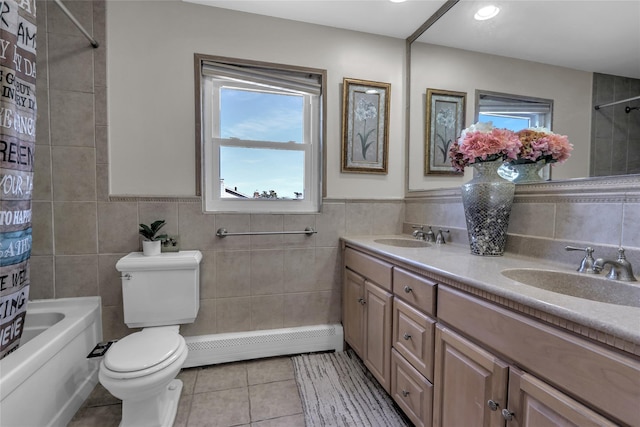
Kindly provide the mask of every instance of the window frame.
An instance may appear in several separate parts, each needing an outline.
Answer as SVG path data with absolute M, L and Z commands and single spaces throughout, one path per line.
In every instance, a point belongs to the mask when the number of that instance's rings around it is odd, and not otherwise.
M 326 194 L 323 177 L 326 171 L 326 151 L 324 141 L 326 133 L 326 70 L 245 60 L 200 54 L 194 54 L 196 102 L 196 128 L 197 194 L 202 197 L 202 206 L 205 213 L 237 212 L 248 213 L 316 213 L 320 211 L 322 199 Z M 311 74 L 318 77 L 321 87 L 318 100 L 307 103 L 313 96 L 305 96 L 304 108 L 309 111 L 311 117 L 318 117 L 319 122 L 316 128 L 305 119 L 305 137 L 315 133 L 311 139 L 311 145 L 305 144 L 280 142 L 268 143 L 233 139 L 213 138 L 213 126 L 220 126 L 214 122 L 211 92 L 206 92 L 214 90 L 214 79 L 203 74 L 203 66 L 213 63 L 255 67 L 282 72 L 289 72 Z M 236 199 L 221 197 L 221 187 L 218 180 L 220 175 L 216 151 L 221 146 L 257 146 L 265 148 L 293 149 L 305 151 L 305 200 Z

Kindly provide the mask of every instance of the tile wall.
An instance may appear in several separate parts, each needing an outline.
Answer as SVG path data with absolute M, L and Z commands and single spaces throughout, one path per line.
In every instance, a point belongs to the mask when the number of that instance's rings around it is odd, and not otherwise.
M 101 45 L 95 49 L 53 2 L 38 1 L 38 119 L 33 218 L 33 246 L 31 272 L 31 298 L 58 298 L 94 295 L 102 296 L 104 339 L 118 338 L 130 332 L 123 323 L 121 285 L 115 262 L 129 252 L 141 250 L 137 224 L 162 218 L 168 222 L 164 229 L 171 235 L 178 235 L 181 249 L 197 249 L 203 252 L 200 311 L 196 323 L 181 328 L 185 336 L 339 322 L 341 317 L 339 236 L 343 234 L 396 234 L 401 231 L 404 209 L 404 201 L 371 201 L 325 200 L 321 213 L 312 215 L 202 214 L 200 198 L 110 198 L 108 194 L 108 127 L 106 103 L 105 1 L 64 1 L 68 8 Z M 312 227 L 319 232 L 310 238 L 304 235 L 249 236 L 217 238 L 214 233 L 220 226 L 232 231 L 262 231 L 295 230 Z
M 636 189 L 625 192 L 607 194 L 606 190 L 594 193 L 528 196 L 526 193 L 515 197 L 508 228 L 507 252 L 540 258 L 577 267 L 581 258 L 580 254 L 565 251 L 564 246 L 569 245 L 580 247 L 592 246 L 595 250 L 594 257 L 617 258 L 617 247 L 624 247 L 629 261 L 635 266 L 640 266 L 640 217 L 640 195 Z M 410 199 L 406 200 L 404 232 L 409 232 L 412 224 L 431 225 L 434 231 L 441 229 L 449 229 L 451 242 L 468 243 L 464 212 L 458 190 L 450 190 L 447 195 Z
M 633 110 L 628 113 L 625 112 L 625 107 L 640 107 L 640 99 L 603 108 L 592 111 L 592 130 L 590 176 L 602 176 L 632 174 L 640 173 L 640 110 Z M 599 105 L 640 96 L 640 79 L 636 79 L 595 73 L 593 81 L 593 105 Z

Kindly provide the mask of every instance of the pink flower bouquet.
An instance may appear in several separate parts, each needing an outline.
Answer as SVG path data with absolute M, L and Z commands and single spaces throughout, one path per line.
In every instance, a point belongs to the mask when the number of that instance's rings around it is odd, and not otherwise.
M 498 128 L 494 128 L 492 122 L 479 122 L 464 130 L 459 138 L 451 147 L 449 151 L 449 155 L 453 167 L 458 171 L 463 171 L 465 166 L 478 162 L 513 159 L 511 160 L 517 160 L 522 144 L 515 132 L 506 129 Z
M 522 144 L 518 158 L 510 163 L 534 163 L 543 160 L 547 163 L 552 163 L 557 162 L 562 163 L 568 159 L 574 146 L 568 142 L 568 137 L 563 135 L 556 134 L 545 128 L 529 128 L 521 130 L 516 133 Z

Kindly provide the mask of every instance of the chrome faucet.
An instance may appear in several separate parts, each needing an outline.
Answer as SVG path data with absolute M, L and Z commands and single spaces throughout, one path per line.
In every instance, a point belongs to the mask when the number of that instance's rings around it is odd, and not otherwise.
M 424 226 L 420 225 L 421 226 L 412 226 L 412 227 L 414 230 L 412 234 L 413 237 L 419 240 L 426 240 L 425 235 L 426 235 L 424 231 Z
M 602 258 L 596 259 L 593 265 L 593 269 L 599 272 L 603 270 L 606 265 L 610 265 L 611 267 L 610 271 L 607 276 L 608 279 L 626 281 L 637 281 L 633 273 L 631 264 L 626 258 L 623 248 L 618 248 L 618 256 L 617 260 L 606 260 Z
M 411 227 L 415 229 L 412 234 L 416 239 L 423 240 L 428 242 L 432 242 L 435 241 L 434 231 L 433 233 L 431 226 L 429 226 L 429 229 L 426 233 L 424 230 L 424 226 L 420 225 L 422 226 L 413 226 Z
M 600 273 L 594 269 L 594 265 L 595 261 L 592 255 L 593 255 L 594 249 L 590 247 L 583 248 L 579 248 L 571 246 L 566 246 L 565 249 L 567 251 L 584 251 L 586 254 L 582 260 L 577 270 L 578 272 L 582 273 L 595 274 Z

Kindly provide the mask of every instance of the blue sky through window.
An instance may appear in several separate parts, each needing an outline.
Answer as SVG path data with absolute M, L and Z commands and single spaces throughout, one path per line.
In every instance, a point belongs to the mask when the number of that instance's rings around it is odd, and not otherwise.
M 487 122 L 491 121 L 494 127 L 499 128 L 503 128 L 508 129 L 513 131 L 517 131 L 531 127 L 529 118 L 523 118 L 508 116 L 501 116 L 493 115 L 489 114 L 479 113 L 479 122 Z
M 233 88 L 222 88 L 220 92 L 220 128 L 221 138 L 278 142 L 303 142 L 303 96 L 255 91 Z M 294 192 L 304 192 L 304 152 L 296 151 L 242 147 L 221 147 L 220 158 L 220 176 L 225 182 L 225 186 L 252 197 L 255 190 L 260 192 L 274 190 L 280 197 L 295 198 Z

